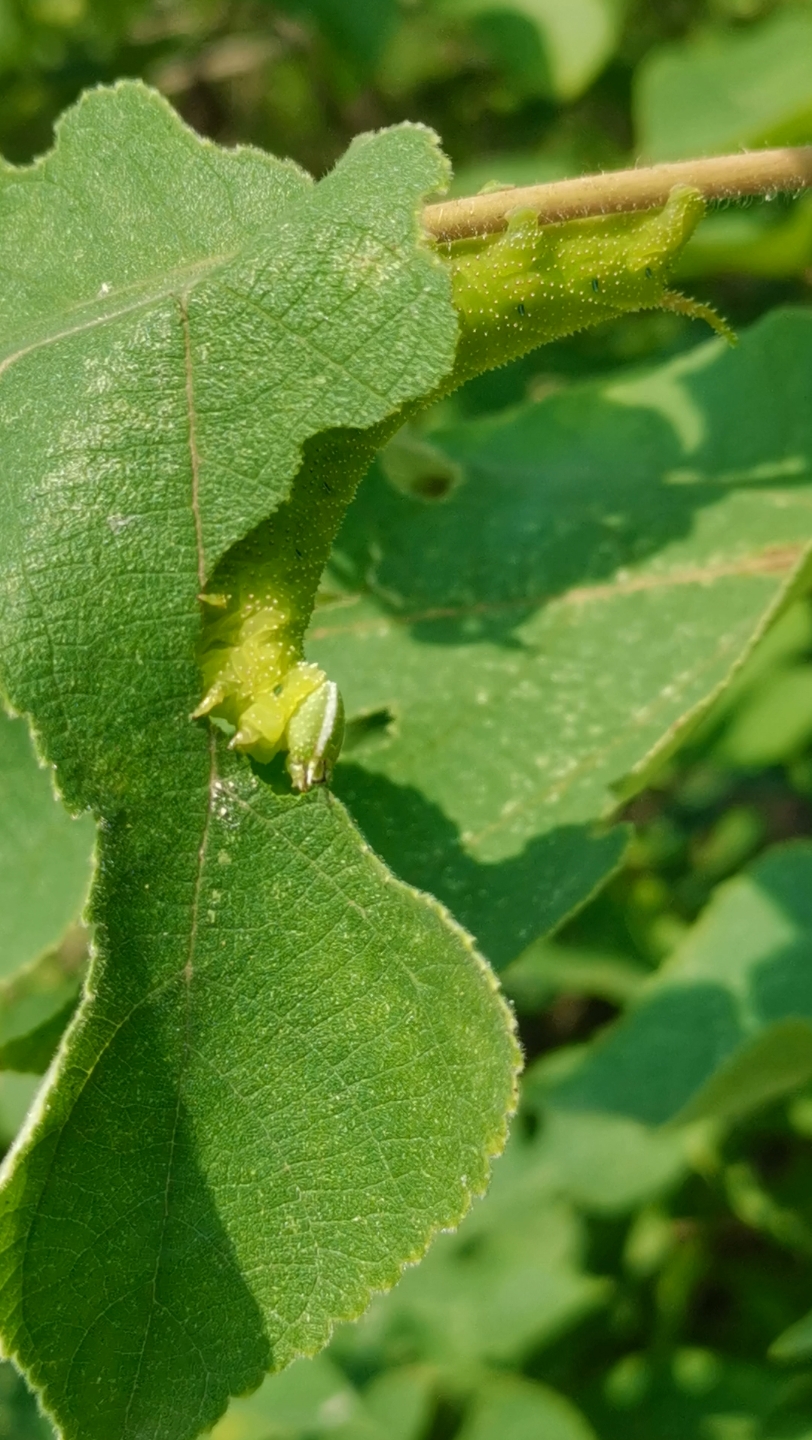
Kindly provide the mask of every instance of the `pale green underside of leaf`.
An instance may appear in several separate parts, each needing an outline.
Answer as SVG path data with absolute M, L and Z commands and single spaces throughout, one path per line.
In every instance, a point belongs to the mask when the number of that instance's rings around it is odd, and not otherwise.
M 70 819 L 56 799 L 50 774 L 38 765 L 24 720 L 11 720 L 0 711 L 0 984 L 59 940 L 68 925 L 79 917 L 89 885 L 94 828 L 89 817 Z M 0 1010 L 0 1046 L 2 1042 L 3 1015 Z
M 803 573 L 812 526 L 812 319 L 802 311 L 778 313 L 745 336 L 735 352 L 713 341 L 647 375 L 582 387 L 502 416 L 432 435 L 432 443 L 463 469 L 465 480 L 441 503 L 404 496 L 374 471 L 351 509 L 336 545 L 334 572 L 345 594 L 315 612 L 308 652 L 341 684 L 349 716 L 389 712 L 391 724 L 369 728 L 340 762 L 334 783 L 372 844 L 405 879 L 433 889 L 477 937 L 488 958 L 503 966 L 540 933 L 557 925 L 616 864 L 624 843 L 622 831 L 594 837 L 594 822 L 613 813 L 619 792 L 632 793 L 720 689 Z
M 291 166 L 249 151 L 223 152 L 188 133 L 164 103 L 136 84 L 87 96 L 61 123 L 56 151 L 34 169 L 0 175 L 0 344 L 6 357 L 0 369 L 0 652 L 4 684 L 15 707 L 30 715 L 68 804 L 100 816 L 98 874 L 90 901 L 98 948 L 84 1004 L 6 1172 L 0 1226 L 3 1341 L 37 1387 L 66 1440 L 184 1440 L 212 1423 L 231 1396 L 257 1385 L 264 1371 L 323 1344 L 335 1318 L 354 1315 L 423 1251 L 436 1228 L 457 1223 L 503 1142 L 517 1056 L 507 1012 L 471 943 L 436 903 L 397 882 L 366 847 L 340 804 L 325 795 L 280 797 L 188 717 L 200 696 L 194 649 L 199 630 L 198 591 L 220 555 L 288 494 L 306 438 L 332 427 L 368 427 L 439 382 L 452 362 L 457 327 L 443 268 L 416 239 L 420 199 L 443 183 L 445 165 L 428 130 L 406 126 L 361 139 L 317 187 Z

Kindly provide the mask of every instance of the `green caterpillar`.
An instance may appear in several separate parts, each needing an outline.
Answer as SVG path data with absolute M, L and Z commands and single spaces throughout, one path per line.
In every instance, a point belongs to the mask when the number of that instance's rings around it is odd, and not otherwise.
M 329 432 L 308 443 L 291 498 L 268 520 L 226 555 L 212 579 L 212 589 L 200 597 L 206 607 L 198 656 L 206 692 L 192 718 L 209 714 L 234 728 L 230 745 L 266 763 L 280 750 L 288 750 L 288 769 L 295 789 L 304 790 L 328 780 L 343 739 L 344 713 L 338 689 L 317 666 L 303 659 L 303 643 L 318 584 L 334 537 L 352 493 L 377 448 L 376 429 L 356 437 L 352 432 Z
M 338 689 L 317 666 L 303 659 L 303 642 L 320 578 L 341 519 L 359 481 L 377 450 L 412 414 L 482 371 L 505 363 L 543 344 L 614 316 L 649 308 L 668 308 L 704 319 L 730 339 L 732 333 L 713 311 L 667 289 L 669 271 L 705 211 L 698 191 L 678 186 L 660 212 L 592 218 L 540 227 L 533 211 L 516 210 L 501 236 L 436 247 L 451 272 L 453 301 L 459 317 L 460 333 L 454 369 L 441 389 L 367 432 L 334 432 L 309 442 L 290 500 L 225 558 L 203 600 L 206 607 L 199 657 L 206 692 L 194 716 L 211 715 L 233 726 L 231 745 L 265 762 L 284 749 L 293 786 L 301 791 L 328 780 L 341 746 L 344 718 Z
M 624 213 L 540 226 L 533 210 L 518 209 L 509 216 L 507 231 L 495 237 L 458 242 L 445 247 L 452 270 L 452 293 L 461 328 L 453 380 L 455 386 L 487 369 L 506 363 L 538 346 L 620 315 L 646 309 L 672 309 L 704 320 L 731 340 L 730 330 L 713 310 L 667 289 L 669 272 L 706 210 L 699 191 L 682 185 L 673 189 L 664 208 L 660 212 Z

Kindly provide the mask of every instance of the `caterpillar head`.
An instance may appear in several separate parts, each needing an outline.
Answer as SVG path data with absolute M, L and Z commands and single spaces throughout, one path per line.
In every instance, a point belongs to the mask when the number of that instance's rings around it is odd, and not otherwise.
M 288 751 L 287 767 L 294 788 L 305 792 L 317 784 L 328 782 L 341 748 L 344 732 L 344 706 L 336 683 L 325 679 L 322 684 L 305 699 L 290 719 L 287 729 Z

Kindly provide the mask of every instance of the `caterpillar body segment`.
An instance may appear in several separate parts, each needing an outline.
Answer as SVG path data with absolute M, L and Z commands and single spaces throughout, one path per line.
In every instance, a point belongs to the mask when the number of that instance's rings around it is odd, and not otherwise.
M 441 248 L 451 267 L 453 298 L 462 324 L 451 388 L 491 367 L 508 362 L 539 346 L 614 317 L 645 309 L 677 309 L 704 319 L 730 339 L 730 328 L 708 307 L 699 306 L 667 289 L 672 267 L 706 210 L 701 193 L 687 186 L 674 187 L 664 208 L 657 212 L 621 213 L 540 226 L 534 210 L 518 209 L 511 214 L 506 232 L 483 240 L 454 242 Z
M 366 432 L 336 430 L 319 435 L 305 445 L 303 462 L 289 499 L 271 517 L 225 555 L 203 596 L 203 624 L 197 652 L 205 693 L 192 718 L 210 715 L 233 728 L 229 745 L 264 763 L 281 751 L 288 751 L 288 768 L 294 788 L 304 790 L 328 781 L 341 745 L 345 714 L 337 687 L 318 666 L 303 658 L 304 637 L 331 544 L 357 485 L 378 449 L 401 423 L 397 415 Z
M 286 749 L 293 787 L 303 791 L 328 780 L 340 749 L 345 716 L 337 687 L 320 668 L 304 659 L 303 645 L 318 586 L 334 538 L 357 485 L 380 447 L 411 417 L 474 376 L 523 355 L 543 344 L 632 311 L 661 308 L 703 319 L 731 341 L 732 332 L 713 310 L 667 288 L 671 269 L 706 210 L 699 191 L 679 185 L 659 212 L 625 213 L 540 226 L 534 212 L 517 208 L 502 235 L 433 246 L 440 262 L 448 265 L 452 297 L 459 321 L 459 338 L 453 371 L 432 394 L 411 403 L 367 431 L 326 431 L 307 442 L 289 500 L 222 559 L 204 596 L 204 620 L 198 653 L 205 693 L 193 716 L 223 719 L 232 729 L 231 745 L 263 762 Z

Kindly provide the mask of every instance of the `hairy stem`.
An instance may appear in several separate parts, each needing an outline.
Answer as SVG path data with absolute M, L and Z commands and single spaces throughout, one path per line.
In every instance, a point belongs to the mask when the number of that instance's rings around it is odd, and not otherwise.
M 583 217 L 650 209 L 664 205 L 675 184 L 696 188 L 706 200 L 736 199 L 748 196 L 770 197 L 780 192 L 795 192 L 812 186 L 812 146 L 768 149 L 591 175 L 527 187 L 511 187 L 425 207 L 422 220 L 427 233 L 438 241 L 452 241 L 506 230 L 509 213 L 519 207 L 536 211 L 540 225 Z

